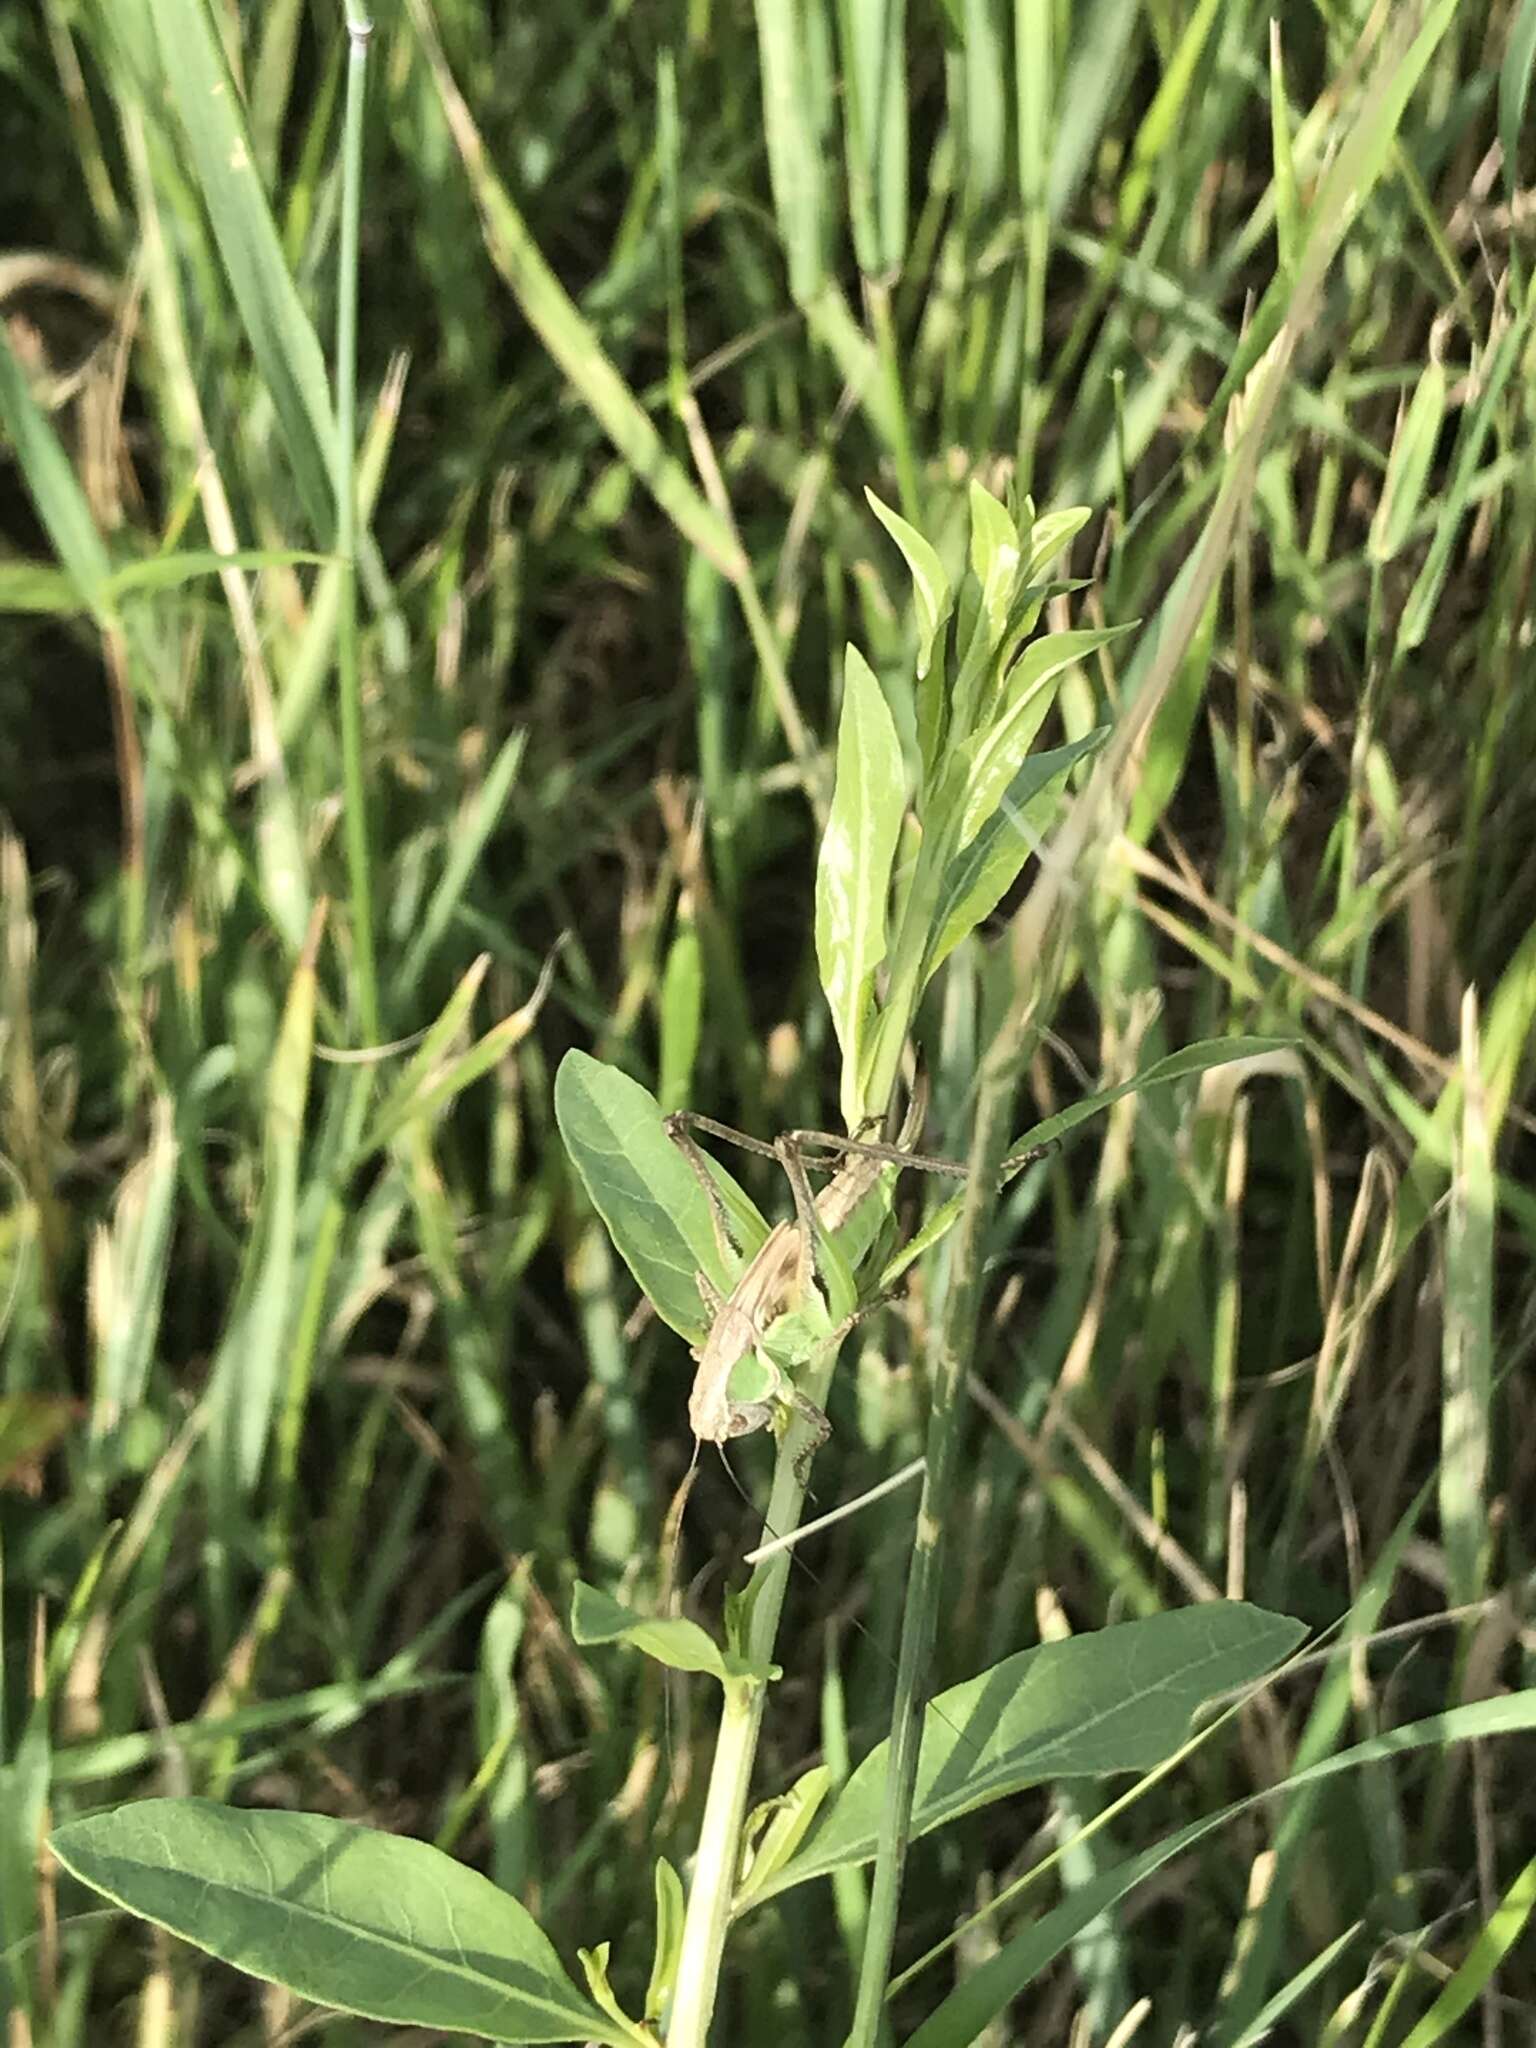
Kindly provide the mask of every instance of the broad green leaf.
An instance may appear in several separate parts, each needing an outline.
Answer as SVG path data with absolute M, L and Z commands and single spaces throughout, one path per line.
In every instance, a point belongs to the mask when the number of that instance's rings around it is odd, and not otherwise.
M 935 926 L 939 935 L 927 973 L 929 979 L 953 949 L 995 908 L 1047 831 L 1061 795 L 1065 777 L 1075 763 L 1100 751 L 1113 729 L 1106 724 L 1064 747 L 1027 757 L 995 810 L 957 855 L 946 874 Z
M 573 1640 L 584 1647 L 626 1641 L 665 1666 L 681 1671 L 706 1673 L 724 1683 L 728 1674 L 724 1653 L 704 1629 L 687 1618 L 647 1617 L 636 1613 L 597 1588 L 578 1581 L 573 1598 L 571 1624 Z
M 1239 1061 L 1267 1059 L 1279 1053 L 1295 1053 L 1295 1041 L 1283 1038 L 1237 1036 L 1197 1042 L 1163 1058 L 1129 1080 L 1085 1097 L 1021 1134 L 1008 1147 L 1010 1155 L 1052 1144 L 1072 1129 L 1128 1095 Z M 952 1229 L 962 1213 L 964 1192 L 941 1205 L 917 1234 L 895 1256 L 881 1273 L 877 1292 L 889 1289 L 904 1271 Z
M 324 2005 L 397 2026 L 485 2036 L 504 2043 L 600 2040 L 627 2048 L 626 2036 L 576 1991 L 550 1942 L 521 1905 L 486 1879 L 430 1845 L 317 1814 L 238 1810 L 204 1799 L 156 1798 L 67 1823 L 51 1839 L 55 1855 L 78 1879 L 129 1910 L 247 1973 Z
M 1196 1709 L 1213 1696 L 1251 1683 L 1290 1652 L 1306 1633 L 1303 1623 L 1239 1602 L 1214 1602 L 1036 1646 L 937 1696 L 925 1712 L 910 1830 L 914 1839 L 970 1811 L 1044 1780 L 1151 1770 L 1184 1744 Z M 886 1788 L 888 1744 L 883 1742 L 854 1771 L 803 1848 L 757 1889 L 755 1900 L 874 1856 Z
M 934 642 L 952 609 L 953 593 L 940 558 L 930 543 L 910 524 L 887 506 L 866 486 L 865 496 L 874 512 L 903 553 L 911 574 L 919 622 L 918 679 L 928 673 Z
M 1192 1823 L 1095 1878 L 1036 1920 L 963 1980 L 907 2041 L 906 2048 L 962 2048 L 979 2037 L 995 2017 L 1059 1956 L 1082 1929 L 1111 1910 L 1139 1884 L 1241 1815 L 1259 1809 L 1278 1792 L 1290 1794 L 1353 1770 L 1389 1761 L 1422 1748 L 1438 1751 L 1452 1743 L 1536 1729 L 1536 1688 L 1465 1707 L 1387 1732 L 1293 1774 L 1284 1786 L 1263 1790 Z
M 864 657 L 851 643 L 846 652 L 844 694 L 838 733 L 836 782 L 817 866 L 815 933 L 819 971 L 843 1055 L 842 1114 L 852 1130 L 866 1113 L 857 1080 L 875 972 L 885 956 L 891 870 L 906 803 L 905 773 L 895 724 L 877 680 Z
M 1086 655 L 1133 630 L 1131 624 L 1113 627 L 1078 629 L 1044 635 L 1028 647 L 1007 679 L 1002 706 L 987 732 L 974 743 L 961 830 L 961 844 L 968 842 L 998 807 L 1026 757 L 1057 693 L 1047 686 Z
M 696 1277 L 704 1271 L 721 1294 L 729 1293 L 735 1278 L 716 1242 L 710 1203 L 684 1158 L 666 1134 L 659 1106 L 648 1090 L 619 1071 L 575 1049 L 563 1059 L 554 1084 L 556 1117 L 565 1145 L 621 1256 L 663 1320 L 692 1342 L 702 1341 L 710 1324 Z M 767 1233 L 767 1226 L 729 1175 L 713 1161 L 709 1163 L 738 1232 L 755 1225 L 756 1242 L 741 1241 L 748 1257 Z

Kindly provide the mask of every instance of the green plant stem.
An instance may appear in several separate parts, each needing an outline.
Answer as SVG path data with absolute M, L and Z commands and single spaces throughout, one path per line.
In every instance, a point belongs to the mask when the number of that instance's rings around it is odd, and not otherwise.
M 1019 1047 L 1028 1020 L 1020 1008 L 1006 1023 L 989 1050 L 980 1078 L 965 1193 L 935 1345 L 924 1482 L 905 1601 L 893 1712 L 887 1794 L 881 1816 L 874 1877 L 849 2048 L 874 2048 L 880 2032 L 894 1941 L 919 1756 L 927 1684 L 943 1581 L 943 1537 L 950 1509 L 964 1407 L 964 1371 L 972 1353 L 982 1297 L 985 1245 L 997 1199 L 1000 1165 L 1007 1149 Z
M 714 2007 L 732 1900 L 741 1863 L 741 1836 L 767 1689 L 767 1677 L 759 1675 L 728 1685 L 690 1887 L 678 1966 L 673 2011 L 666 2035 L 668 2048 L 705 2048 Z M 770 1664 L 791 1563 L 787 1549 L 765 1559 L 756 1567 L 744 1597 L 748 1615 L 745 1650 L 754 1674 L 766 1674 Z M 803 1424 L 796 1420 L 781 1442 L 765 1525 L 768 1535 L 785 1535 L 797 1528 L 806 1488 L 794 1468 L 808 1438 Z M 823 1404 L 835 1364 L 835 1353 L 803 1383 L 809 1399 Z
M 374 944 L 369 828 L 363 750 L 357 605 L 356 432 L 356 341 L 364 111 L 368 47 L 374 27 L 357 0 L 346 0 L 349 44 L 343 154 L 336 353 L 336 449 L 337 551 L 341 564 L 337 633 L 337 660 L 346 846 L 360 1029 L 364 1043 L 377 1044 L 381 1037 Z

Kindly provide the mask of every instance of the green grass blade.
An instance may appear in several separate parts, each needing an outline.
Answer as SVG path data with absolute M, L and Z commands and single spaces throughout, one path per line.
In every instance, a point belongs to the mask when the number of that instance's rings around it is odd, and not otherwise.
M 164 88 L 179 117 L 219 251 L 263 384 L 271 396 L 296 483 L 314 534 L 328 542 L 336 529 L 332 452 L 335 445 L 335 423 L 321 345 L 291 277 L 261 181 L 241 105 L 203 0 L 156 0 L 152 13 L 159 46 Z
M 599 340 L 541 254 L 509 192 L 494 171 L 477 127 L 448 67 L 425 0 L 407 0 L 423 55 L 431 68 L 446 119 L 472 187 L 492 261 L 544 343 L 616 447 L 687 540 L 706 554 L 734 583 L 740 583 L 744 568 L 737 540 L 667 450 L 655 428 L 600 345 Z
M 406 993 L 414 990 L 427 963 L 451 921 L 490 836 L 498 824 L 521 765 L 527 735 L 521 729 L 508 737 L 461 815 L 448 826 L 448 860 L 419 923 L 398 973 L 398 984 Z

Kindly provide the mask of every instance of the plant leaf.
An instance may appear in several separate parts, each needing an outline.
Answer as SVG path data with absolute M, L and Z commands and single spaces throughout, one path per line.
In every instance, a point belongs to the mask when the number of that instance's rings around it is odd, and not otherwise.
M 715 1239 L 710 1202 L 675 1145 L 667 1137 L 656 1099 L 640 1083 L 577 1049 L 563 1059 L 554 1084 L 556 1118 L 568 1152 L 618 1251 L 664 1321 L 692 1342 L 701 1341 L 710 1325 L 696 1279 L 704 1271 L 723 1295 L 735 1283 Z M 709 1163 L 748 1254 L 757 1247 L 746 1239 L 746 1230 L 754 1228 L 759 1243 L 768 1229 L 747 1197 L 715 1161 Z
M 507 2043 L 596 2039 L 623 2045 L 627 2038 L 571 1985 L 549 1940 L 517 1900 L 431 1845 L 317 1814 L 241 1811 L 206 1799 L 149 1799 L 65 1824 L 52 1837 L 53 1852 L 76 1877 L 110 1899 L 247 1973 L 339 2010 L 394 2024 L 485 2036 Z
M 1025 759 L 1057 693 L 1047 686 L 1084 656 L 1133 630 L 1127 625 L 1104 628 L 1079 629 L 1044 635 L 1028 647 L 1007 679 L 1003 706 L 987 732 L 976 741 L 967 782 L 961 841 L 965 845 L 996 810 Z
M 1005 507 L 974 478 L 969 485 L 970 521 L 970 566 L 981 589 L 982 600 L 994 641 L 1001 634 L 1017 579 L 1021 560 L 1018 533 Z
M 648 2020 L 658 2019 L 670 1998 L 676 1980 L 686 1903 L 682 1882 L 675 1868 L 665 1857 L 657 1856 L 654 1868 L 656 1927 L 652 1969 L 645 2000 L 645 2012 Z
M 918 680 L 927 675 L 934 643 L 952 608 L 953 593 L 941 561 L 933 546 L 910 524 L 887 506 L 866 486 L 865 495 L 874 512 L 903 553 L 911 574 L 919 619 Z
M 1155 1768 L 1187 1739 L 1192 1715 L 1209 1697 L 1251 1683 L 1286 1655 L 1307 1632 L 1301 1622 L 1238 1602 L 1216 1602 L 1158 1615 L 1026 1650 L 936 1697 L 925 1712 L 911 1830 L 914 1839 L 973 1809 L 1050 1778 L 1090 1777 Z M 886 1790 L 889 1745 L 883 1742 L 854 1770 L 804 1847 L 756 1890 L 754 1903 L 796 1884 L 873 1858 Z
M 823 1764 L 807 1771 L 782 1795 L 763 1804 L 747 1822 L 747 1835 L 756 1845 L 732 1903 L 733 1914 L 740 1914 L 753 1902 L 765 1883 L 789 1861 L 809 1830 L 824 1803 L 832 1783 L 832 1772 Z
M 852 1130 L 865 1114 L 857 1080 L 875 974 L 887 950 L 887 904 L 892 866 L 906 803 L 905 771 L 895 724 L 876 677 L 861 653 L 851 643 L 846 651 L 844 695 L 838 734 L 836 783 L 817 866 L 815 935 L 819 970 L 843 1055 L 842 1114 Z
M 1100 751 L 1113 729 L 1106 724 L 1064 747 L 1027 757 L 995 810 L 949 865 L 935 923 L 939 935 L 926 973 L 929 979 L 955 946 L 994 909 L 1044 836 L 1061 794 L 1060 786 L 1075 762 Z
M 661 1664 L 680 1671 L 707 1673 L 724 1683 L 728 1674 L 724 1653 L 701 1626 L 685 1618 L 642 1616 L 588 1583 L 577 1582 L 573 1596 L 571 1624 L 573 1638 L 579 1645 L 590 1646 L 619 1641 L 629 1642 Z

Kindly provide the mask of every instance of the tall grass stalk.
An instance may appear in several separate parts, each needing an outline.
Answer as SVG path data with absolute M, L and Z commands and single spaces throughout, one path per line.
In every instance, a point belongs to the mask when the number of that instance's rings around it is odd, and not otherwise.
M 341 566 L 336 646 L 346 842 L 359 1027 L 365 1044 L 377 1044 L 382 1037 L 374 938 L 372 859 L 362 721 L 362 689 L 358 639 L 357 540 L 357 310 L 368 56 L 374 25 L 359 0 L 346 0 L 347 56 L 336 324 L 336 537 Z

